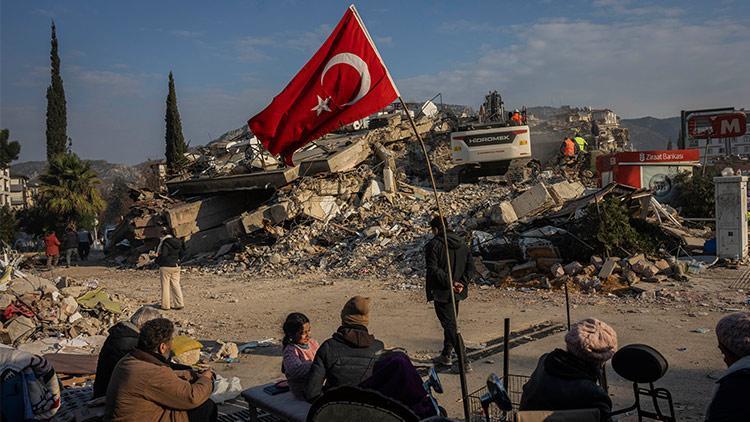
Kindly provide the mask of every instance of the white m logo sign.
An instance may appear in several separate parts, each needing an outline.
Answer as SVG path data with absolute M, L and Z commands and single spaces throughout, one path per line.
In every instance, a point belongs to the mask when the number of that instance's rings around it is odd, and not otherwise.
M 721 120 L 720 134 L 739 133 L 741 129 L 740 121 L 739 118 L 735 118 L 731 120 Z

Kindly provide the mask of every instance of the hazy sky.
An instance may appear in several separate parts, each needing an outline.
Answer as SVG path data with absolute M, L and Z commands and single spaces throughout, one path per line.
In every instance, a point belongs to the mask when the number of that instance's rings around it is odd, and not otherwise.
M 271 101 L 321 44 L 344 13 L 349 1 L 54 1 L 2 0 L 0 12 L 0 127 L 11 129 L 11 138 L 22 142 L 21 160 L 44 159 L 46 88 L 49 84 L 49 28 L 52 17 L 56 22 L 68 109 L 68 132 L 76 152 L 86 158 L 132 163 L 163 156 L 164 118 L 168 71 L 174 72 L 184 135 L 194 145 L 207 143 L 225 131 L 239 127 Z M 646 2 L 633 0 L 557 1 L 440 1 L 430 2 L 378 0 L 356 4 L 402 94 L 409 100 L 424 100 L 441 91 L 444 102 L 477 105 L 488 90 L 499 89 L 508 105 L 585 105 L 610 107 L 625 117 L 678 115 L 681 109 L 750 105 L 750 0 Z

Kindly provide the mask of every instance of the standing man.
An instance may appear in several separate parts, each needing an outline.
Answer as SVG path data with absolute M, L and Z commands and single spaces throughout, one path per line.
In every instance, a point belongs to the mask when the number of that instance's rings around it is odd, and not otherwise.
M 78 235 L 75 230 L 73 226 L 69 226 L 66 230 L 63 240 L 62 244 L 65 254 L 66 266 L 69 268 L 71 264 L 71 260 L 73 253 L 77 252 L 78 244 Z
M 45 250 L 47 258 L 47 266 L 48 270 L 51 270 L 53 266 L 57 266 L 58 265 L 60 250 L 60 244 L 61 244 L 54 231 L 49 231 L 47 235 L 44 240 L 45 244 Z
M 157 248 L 157 256 L 156 263 L 160 266 L 161 293 L 161 309 L 166 310 L 174 309 L 177 310 L 184 308 L 183 297 L 180 282 L 180 262 L 183 257 L 185 249 L 182 240 L 175 238 L 164 229 L 163 235 Z
M 87 230 L 83 228 L 77 232 L 78 240 L 78 255 L 82 261 L 86 261 L 90 253 L 91 243 L 93 243 L 93 239 L 91 233 Z
M 587 150 L 588 144 L 586 140 L 581 136 L 579 134 L 575 134 L 574 140 L 578 147 L 580 153 L 586 154 Z
M 440 322 L 444 332 L 443 348 L 441 354 L 432 360 L 437 364 L 448 366 L 452 365 L 451 352 L 458 349 L 457 321 L 459 301 L 467 298 L 468 290 L 468 283 L 473 276 L 475 270 L 472 257 L 464 239 L 450 230 L 447 221 L 443 220 L 447 233 L 449 254 L 453 285 L 450 284 L 441 220 L 438 215 L 429 223 L 434 237 L 425 245 L 426 279 L 426 293 L 428 302 L 434 301 L 435 312 Z M 455 295 L 455 310 L 452 306 L 451 289 Z M 468 372 L 472 369 L 466 361 L 464 366 Z

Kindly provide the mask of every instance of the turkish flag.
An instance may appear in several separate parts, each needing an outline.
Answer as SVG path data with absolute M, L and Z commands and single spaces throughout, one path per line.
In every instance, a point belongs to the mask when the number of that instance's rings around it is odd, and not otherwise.
M 380 110 L 394 101 L 400 95 L 370 36 L 352 4 L 322 46 L 279 95 L 275 97 L 269 106 L 248 121 L 250 129 L 270 153 L 282 155 L 287 165 L 293 165 L 292 156 L 295 150 L 324 135 L 342 126 L 365 117 Z

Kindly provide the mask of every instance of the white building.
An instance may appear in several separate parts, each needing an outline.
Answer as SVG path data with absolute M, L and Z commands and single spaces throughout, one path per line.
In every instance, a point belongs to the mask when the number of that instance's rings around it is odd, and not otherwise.
M 8 167 L 4 169 L 0 169 L 0 208 L 6 205 L 11 206 L 11 193 L 10 172 Z
M 606 109 L 600 109 L 596 110 L 591 110 L 591 119 L 601 125 L 610 126 L 617 126 L 619 123 L 619 117 L 612 110 Z
M 13 209 L 18 210 L 27 209 L 33 206 L 33 191 L 28 182 L 28 178 L 24 176 L 10 176 L 10 204 Z

